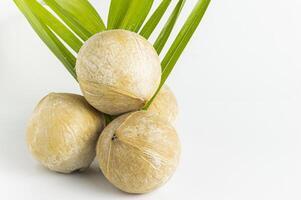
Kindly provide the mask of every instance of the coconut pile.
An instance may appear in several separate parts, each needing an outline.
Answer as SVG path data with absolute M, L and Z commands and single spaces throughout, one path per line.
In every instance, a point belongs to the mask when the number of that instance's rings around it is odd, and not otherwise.
M 178 113 L 178 108 L 175 96 L 167 86 L 163 86 L 147 110 L 143 108 L 149 102 L 156 92 L 161 81 L 161 68 L 159 56 L 151 44 L 141 36 L 133 32 L 122 30 L 112 30 L 98 33 L 85 42 L 79 52 L 76 63 L 76 73 L 83 96 L 65 93 L 52 93 L 43 98 L 36 107 L 29 121 L 27 129 L 27 141 L 30 152 L 44 166 L 50 170 L 62 173 L 68 173 L 83 171 L 89 167 L 95 157 L 104 176 L 115 186 L 121 190 L 130 193 L 144 193 L 149 192 L 159 187 L 168 181 L 175 171 L 179 162 L 180 152 L 180 142 L 174 126 Z

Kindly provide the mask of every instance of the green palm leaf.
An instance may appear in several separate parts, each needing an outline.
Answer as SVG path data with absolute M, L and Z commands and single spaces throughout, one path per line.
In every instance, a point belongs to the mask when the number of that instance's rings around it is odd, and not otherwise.
M 77 35 L 84 41 L 85 41 L 89 38 L 94 34 L 101 31 L 105 30 L 105 26 L 102 20 L 96 11 L 88 1 L 84 0 L 74 0 L 70 1 L 66 0 L 44 0 L 47 6 L 49 6 Z
M 162 71 L 161 82 L 159 87 L 156 93 L 150 101 L 145 105 L 144 109 L 147 109 L 150 105 L 164 84 L 168 77 L 184 50 L 191 38 L 198 26 L 203 16 L 209 5 L 210 1 L 211 0 L 199 0 L 183 26 L 180 31 L 173 43 L 171 47 L 168 51 L 163 60 L 161 64 L 162 66 Z
M 105 25 L 103 21 L 94 7 L 90 4 L 88 0 L 44 0 L 44 1 L 56 14 L 62 18 L 66 24 L 72 28 L 73 27 L 77 27 L 78 24 L 82 27 L 92 35 L 97 33 L 106 29 Z M 75 22 L 74 24 L 71 22 Z
M 130 30 L 128 31 L 138 32 L 141 27 L 151 8 L 153 3 L 153 0 L 131 0 L 129 4 L 129 6 L 125 15 L 119 27 L 118 28 L 123 29 Z
M 156 40 L 154 44 L 154 48 L 155 48 L 158 54 L 160 54 L 166 43 L 172 31 L 180 13 L 185 3 L 185 0 L 179 0 L 176 6 L 170 16 L 167 22 Z
M 108 21 L 107 26 L 109 30 L 112 29 L 116 29 L 119 27 L 123 20 L 126 14 L 131 1 L 133 0 L 111 0 L 110 8 L 109 10 Z
M 155 29 L 162 18 L 171 2 L 171 0 L 162 0 L 161 4 L 158 7 L 142 29 L 140 33 L 140 35 L 148 39 Z
M 26 4 L 24 0 L 14 0 L 15 3 L 27 19 L 39 36 L 60 61 L 63 63 L 66 68 L 75 79 L 76 79 L 76 74 L 74 68 L 76 60 L 75 58 L 66 48 L 59 40 L 50 30 L 46 25 L 41 22 L 38 18 L 32 11 L 30 7 Z
M 39 3 L 35 0 L 23 0 L 28 3 L 27 4 L 31 10 L 40 20 L 42 22 L 46 25 L 53 31 L 61 38 L 76 52 L 78 52 L 82 45 L 82 43 L 69 29 L 56 18 L 46 9 Z
M 198 26 L 208 6 L 209 6 L 210 0 L 199 0 L 197 4 L 186 21 L 176 38 L 173 43 L 171 47 L 164 58 L 162 62 L 162 70 L 163 68 L 162 77 L 162 82 L 166 82 L 165 81 L 181 55 L 191 38 Z

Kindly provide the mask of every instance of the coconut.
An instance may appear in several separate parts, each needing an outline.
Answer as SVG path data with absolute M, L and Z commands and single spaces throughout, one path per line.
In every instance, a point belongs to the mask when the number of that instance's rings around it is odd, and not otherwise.
M 117 115 L 131 111 L 135 111 L 143 107 L 144 105 L 154 94 L 159 85 L 161 77 L 161 69 L 159 57 L 152 45 L 145 39 L 136 33 L 123 30 L 111 30 L 96 34 L 87 40 L 79 52 L 76 64 L 76 71 L 79 83 L 84 96 L 91 105 L 100 111 L 112 115 Z
M 144 193 L 149 192 L 157 188 L 166 182 L 173 174 L 178 164 L 180 153 L 180 143 L 175 129 L 167 121 L 163 120 L 154 113 L 143 111 L 139 111 L 120 116 L 111 122 L 104 130 L 98 141 L 97 148 L 97 158 L 101 169 L 106 178 L 114 185 L 121 190 L 130 193 Z
M 171 89 L 166 85 L 164 85 L 159 92 L 150 106 L 149 105 L 148 111 L 151 112 L 158 114 L 161 118 L 166 120 L 170 122 L 171 124 L 175 124 L 179 111 L 177 102 L 176 98 L 173 93 Z
M 41 100 L 35 109 L 28 124 L 27 131 L 27 142 L 30 151 L 33 155 L 42 165 L 51 170 L 63 173 L 69 173 L 75 171 L 80 171 L 88 168 L 94 158 L 96 153 L 95 149 L 98 137 L 104 127 L 104 116 L 88 104 L 84 97 L 75 94 L 51 93 Z

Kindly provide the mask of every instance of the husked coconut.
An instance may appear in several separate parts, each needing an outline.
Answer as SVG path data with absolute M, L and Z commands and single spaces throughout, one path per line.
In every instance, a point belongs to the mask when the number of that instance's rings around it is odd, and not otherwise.
M 30 151 L 37 160 L 44 166 L 51 170 L 63 173 L 70 173 L 79 170 L 83 170 L 89 167 L 96 154 L 95 149 L 98 137 L 105 125 L 104 122 L 104 116 L 87 103 L 87 101 L 81 96 L 73 94 L 59 93 L 51 93 L 42 99 L 36 107 L 28 124 L 27 131 L 27 142 Z
M 166 85 L 164 85 L 153 101 L 151 105 L 149 106 L 148 111 L 151 112 L 158 114 L 160 117 L 168 121 L 172 124 L 175 124 L 179 111 L 177 102 L 176 98 L 173 93 L 171 89 Z
M 107 179 L 114 185 L 121 190 L 130 193 L 144 193 L 149 192 L 157 188 L 166 182 L 173 174 L 179 162 L 180 150 L 180 143 L 176 131 L 173 126 L 153 113 L 144 111 L 139 111 L 120 116 L 114 120 L 105 128 L 98 141 L 97 148 L 97 158 L 101 169 Z
M 154 94 L 159 85 L 161 78 L 161 67 L 159 57 L 151 43 L 136 33 L 124 30 L 111 30 L 96 34 L 87 40 L 79 52 L 76 64 L 76 71 L 81 89 L 88 102 L 99 111 L 112 115 L 118 115 L 126 112 L 140 110 Z

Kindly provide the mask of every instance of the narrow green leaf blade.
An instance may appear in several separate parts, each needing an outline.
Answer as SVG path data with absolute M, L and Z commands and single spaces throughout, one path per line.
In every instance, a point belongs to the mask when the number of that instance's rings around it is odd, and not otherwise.
M 183 7 L 185 3 L 185 0 L 179 0 L 176 6 L 170 16 L 167 22 L 160 33 L 154 44 L 154 48 L 155 48 L 158 54 L 160 54 L 166 43 L 171 33 Z
M 54 54 L 63 64 L 73 77 L 76 79 L 75 66 L 76 59 L 59 40 L 51 31 L 48 27 L 39 20 L 32 12 L 29 6 L 28 6 L 24 0 L 14 0 L 14 1 L 17 6 L 27 19 L 35 31 L 48 47 Z
M 109 12 L 107 26 L 109 30 L 113 29 L 117 29 L 120 25 L 124 18 L 127 12 L 129 6 L 132 0 L 111 0 Z
M 121 24 L 118 28 L 125 29 L 130 31 L 137 32 L 139 31 L 147 16 L 152 6 L 153 2 L 153 0 L 131 0 L 129 6 Z
M 44 0 L 47 5 L 52 8 L 54 12 L 61 17 L 70 28 L 79 25 L 87 31 L 93 35 L 106 29 L 105 25 L 103 21 L 94 7 L 90 4 L 88 0 Z M 70 25 L 73 21 L 77 22 L 73 25 Z
M 156 96 L 159 92 L 162 87 L 165 83 L 167 79 L 184 50 L 194 33 L 201 21 L 210 3 L 210 0 L 199 0 L 180 31 L 173 43 L 171 47 L 165 56 L 161 64 L 163 70 L 161 78 L 161 82 L 159 87 L 157 91 L 150 101 L 145 105 L 144 109 L 147 109 L 151 104 Z
M 76 52 L 78 52 L 82 45 L 82 43 L 70 30 L 55 17 L 46 9 L 39 3 L 35 0 L 24 0 L 35 15 L 36 16 L 46 25 L 53 31 L 64 41 Z
M 93 35 L 95 33 L 93 33 L 85 28 L 80 21 L 77 16 L 72 15 L 68 10 L 70 10 L 69 7 L 65 8 L 56 2 L 56 0 L 44 0 L 44 1 L 48 7 L 49 7 L 66 23 L 71 29 L 73 31 L 84 41 L 85 41 Z
M 199 0 L 197 4 L 186 21 L 176 38 L 173 43 L 171 47 L 165 56 L 162 62 L 162 66 L 163 70 L 162 75 L 162 80 L 164 83 L 166 79 L 180 57 L 185 48 L 193 35 L 204 15 L 209 5 L 210 1 L 211 0 Z
M 171 2 L 171 0 L 162 0 L 161 4 L 158 7 L 147 22 L 146 23 L 142 29 L 140 33 L 140 35 L 146 38 L 147 39 L 150 37 L 154 30 L 155 29 L 162 18 L 164 14 Z

